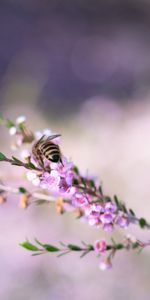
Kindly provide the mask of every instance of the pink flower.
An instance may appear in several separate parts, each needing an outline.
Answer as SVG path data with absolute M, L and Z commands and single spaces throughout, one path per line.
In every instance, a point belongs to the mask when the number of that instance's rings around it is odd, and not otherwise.
M 103 227 L 104 231 L 108 232 L 112 232 L 113 228 L 113 224 L 109 223 L 110 224 L 104 224 Z
M 52 169 L 51 173 L 46 172 L 42 175 L 41 182 L 41 187 L 46 188 L 50 190 L 50 189 L 57 188 L 59 184 L 60 180 L 60 177 L 57 171 L 53 170 Z
M 68 186 L 72 186 L 72 185 L 74 174 L 70 169 L 69 172 L 68 170 L 65 178 L 68 185 Z
M 53 170 L 57 170 L 61 177 L 66 177 L 66 176 L 69 170 L 70 172 L 71 168 L 72 170 L 73 164 L 72 162 L 68 162 L 68 160 L 64 157 L 62 157 L 62 163 L 60 162 L 56 164 L 57 163 L 51 163 L 51 167 Z
M 96 253 L 101 253 L 105 252 L 107 247 L 106 242 L 104 239 L 100 239 L 102 240 L 97 240 L 94 245 L 94 249 Z
M 111 258 L 107 257 L 105 259 L 100 262 L 99 267 L 100 269 L 104 271 L 105 270 L 111 269 L 112 268 L 112 264 L 110 259 Z
M 59 188 L 60 192 L 64 193 L 67 192 L 68 188 L 69 190 L 69 185 L 67 183 L 65 178 L 61 178 L 59 184 Z
M 108 212 L 112 213 L 116 212 L 117 208 L 116 204 L 110 201 L 106 203 L 105 204 L 105 211 Z
M 112 222 L 113 220 L 113 215 L 110 213 L 105 212 L 104 214 L 100 215 L 100 219 L 103 224 L 108 224 Z
M 73 206 L 78 207 L 83 207 L 87 205 L 88 204 L 88 200 L 85 194 L 83 193 L 77 192 L 73 195 L 72 202 Z
M 97 203 L 93 204 L 91 206 L 92 211 L 98 212 L 101 213 L 99 212 L 104 212 L 104 210 L 102 206 L 103 205 L 101 205 Z
M 97 217 L 89 217 L 88 220 L 89 225 L 92 226 L 99 227 L 99 226 L 101 223 L 100 219 Z
M 127 228 L 129 224 L 129 220 L 126 216 L 122 215 L 121 215 L 117 217 L 116 224 L 117 224 L 122 228 Z

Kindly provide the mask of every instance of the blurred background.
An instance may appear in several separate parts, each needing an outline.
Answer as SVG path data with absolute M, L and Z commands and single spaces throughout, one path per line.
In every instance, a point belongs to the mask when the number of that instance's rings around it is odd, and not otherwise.
M 116 194 L 123 200 L 140 216 L 150 219 L 150 83 L 150 2 L 146 0 L 128 0 L 124 1 L 116 0 L 105 1 L 91 0 L 48 0 L 0 0 L 0 114 L 13 120 L 19 115 L 26 115 L 32 130 L 38 130 L 48 128 L 63 135 L 62 142 L 63 153 L 74 161 L 81 169 L 99 177 L 103 185 L 105 192 L 111 195 Z M 18 205 L 19 201 L 18 196 L 10 196 L 8 202 L 0 207 L 0 262 L 1 268 L 0 299 L 7 300 L 57 300 L 78 299 L 127 300 L 148 300 L 150 293 L 150 249 L 146 249 L 140 256 L 133 253 L 118 253 L 114 261 L 114 268 L 107 272 L 101 272 L 98 267 L 99 260 L 92 254 L 80 260 L 77 254 L 71 254 L 58 259 L 55 255 L 48 255 L 32 258 L 29 253 L 17 245 L 27 237 L 32 240 L 36 237 L 43 242 L 56 243 L 60 241 L 78 243 L 82 240 L 91 243 L 100 237 L 105 236 L 103 232 L 90 227 L 86 224 L 75 220 L 74 215 L 68 214 L 59 217 L 52 206 L 32 207 L 26 210 L 21 210 Z M 1 164 L 0 169 L 0 179 L 14 187 L 24 183 L 19 169 Z M 1 127 L 0 150 L 10 156 L 10 137 L 5 129 Z M 130 226 L 125 233 L 132 233 L 144 241 L 149 240 L 150 233 Z M 121 231 L 114 235 L 119 241 L 123 236 L 125 231 Z M 110 239 L 109 234 L 105 234 L 106 238 Z

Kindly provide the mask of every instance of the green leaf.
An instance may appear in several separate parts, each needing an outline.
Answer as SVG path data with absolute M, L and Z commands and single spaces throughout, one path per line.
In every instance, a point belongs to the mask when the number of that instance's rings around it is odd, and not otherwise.
M 20 193 L 24 193 L 23 194 L 27 192 L 27 191 L 24 187 L 20 187 L 18 188 Z
M 127 213 L 127 210 L 124 203 L 120 203 L 121 208 L 123 212 Z
M 94 249 L 93 245 L 90 245 L 89 243 L 88 248 L 89 251 L 93 251 Z
M 73 180 L 73 184 L 76 185 L 80 184 L 79 183 L 77 179 L 75 177 Z
M 21 164 L 22 166 L 22 161 L 21 161 L 17 158 L 13 156 L 12 157 L 12 158 L 16 163 L 20 165 Z
M 5 124 L 8 129 L 13 128 L 11 127 L 15 127 L 15 125 L 10 119 L 6 119 Z
M 118 208 L 119 204 L 119 201 L 116 195 L 114 195 L 114 200 Z
M 49 252 L 56 252 L 60 251 L 60 249 L 52 245 L 48 244 L 43 244 L 44 249 Z
M 135 214 L 133 210 L 131 209 L 129 209 L 130 214 L 133 216 L 135 216 Z
M 102 186 L 99 186 L 99 191 L 102 196 L 103 194 Z
M 33 163 L 30 162 L 26 165 L 31 169 L 36 169 L 36 168 Z
M 90 184 L 91 188 L 95 189 L 95 184 L 94 180 L 90 180 Z
M 120 243 L 121 244 L 118 244 L 115 246 L 117 250 L 120 250 L 124 248 L 124 245 Z
M 30 241 L 25 241 L 22 243 L 20 243 L 20 247 L 21 246 L 26 249 L 32 251 L 41 251 L 37 248 L 39 247 L 37 247 L 29 242 Z
M 79 171 L 76 165 L 75 167 L 74 165 L 73 170 L 78 176 L 79 172 Z
M 145 219 L 144 218 L 140 218 L 139 220 L 139 224 L 141 228 L 144 228 L 147 224 Z
M 83 249 L 78 246 L 73 244 L 72 244 L 68 244 L 68 248 L 73 251 L 81 251 Z
M 5 161 L 6 157 L 3 153 L 0 152 L 0 161 Z
M 140 247 L 139 243 L 137 242 L 136 242 L 132 244 L 132 249 L 135 249 Z

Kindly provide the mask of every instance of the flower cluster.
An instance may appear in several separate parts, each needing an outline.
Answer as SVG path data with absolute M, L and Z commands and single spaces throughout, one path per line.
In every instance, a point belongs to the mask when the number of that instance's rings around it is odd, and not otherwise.
M 96 180 L 89 178 L 89 176 L 83 176 L 73 162 L 69 161 L 60 150 L 61 159 L 56 163 L 50 161 L 43 154 L 42 159 L 42 166 L 39 160 L 33 154 L 33 145 L 43 136 L 48 137 L 53 134 L 50 130 L 46 129 L 40 132 L 33 132 L 29 130 L 26 123 L 26 119 L 24 116 L 20 116 L 15 123 L 9 120 L 1 119 L 1 123 L 6 125 L 9 129 L 9 133 L 15 137 L 14 145 L 13 149 L 18 148 L 24 161 L 22 161 L 13 156 L 11 159 L 7 158 L 4 154 L 0 153 L 0 161 L 4 161 L 14 165 L 23 167 L 28 170 L 26 172 L 26 177 L 40 193 L 34 192 L 29 192 L 24 188 L 19 188 L 16 192 L 21 193 L 21 198 L 20 207 L 25 208 L 32 202 L 33 198 L 37 198 L 38 195 L 39 200 L 51 196 L 56 204 L 56 211 L 62 214 L 66 211 L 73 210 L 78 218 L 86 222 L 91 226 L 98 228 L 101 227 L 104 231 L 111 232 L 118 226 L 123 229 L 127 228 L 130 223 L 139 224 L 141 228 L 145 227 L 149 228 L 149 225 L 144 218 L 138 219 L 135 214 L 131 209 L 127 209 L 124 203 L 115 196 L 112 198 L 103 193 L 102 186 L 98 184 Z M 90 247 L 86 245 L 85 251 L 86 255 L 89 251 L 94 250 L 98 255 L 102 255 L 111 249 L 110 255 L 103 258 L 100 263 L 100 270 L 110 269 L 112 265 L 111 259 L 114 254 L 119 249 L 119 246 L 114 245 L 110 247 L 103 238 L 95 242 L 94 246 Z M 5 192 L 1 192 L 1 198 L 6 199 L 6 191 L 10 190 L 1 185 L 1 187 Z M 53 144 L 59 147 L 59 137 L 53 139 Z M 77 251 L 77 247 L 72 248 L 72 250 L 70 245 L 70 250 Z M 124 249 L 126 246 L 122 245 Z

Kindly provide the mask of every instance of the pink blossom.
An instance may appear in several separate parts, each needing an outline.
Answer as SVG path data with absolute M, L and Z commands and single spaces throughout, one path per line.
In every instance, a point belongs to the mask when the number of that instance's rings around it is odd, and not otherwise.
M 41 187 L 49 189 L 58 188 L 58 186 L 60 181 L 60 177 L 57 171 L 53 170 L 50 172 L 52 173 L 46 172 L 42 175 L 41 182 Z
M 73 195 L 72 202 L 73 206 L 78 207 L 83 207 L 87 205 L 88 204 L 88 200 L 85 194 L 83 193 L 77 192 Z
M 99 240 L 97 240 L 94 245 L 94 249 L 96 253 L 102 253 L 106 251 L 107 245 L 105 240 L 103 239 Z
M 103 225 L 103 229 L 107 232 L 112 232 L 113 228 L 113 224 L 109 223 L 110 224 L 105 224 Z
M 100 215 L 100 220 L 101 220 L 103 224 L 108 224 L 112 222 L 113 220 L 113 215 L 110 213 L 106 212 L 106 213 Z
M 88 222 L 90 226 L 94 226 L 99 227 L 99 226 L 101 223 L 100 219 L 97 217 L 89 217 L 88 220 Z
M 112 213 L 116 212 L 117 208 L 116 204 L 110 201 L 106 203 L 105 204 L 105 211 L 108 212 Z
M 127 228 L 129 224 L 129 220 L 125 215 L 121 215 L 117 217 L 116 223 L 122 228 Z
M 65 191 L 66 193 L 69 188 L 69 185 L 67 183 L 65 178 L 61 178 L 59 184 L 59 188 L 60 192 L 64 193 Z
M 99 268 L 104 271 L 105 270 L 111 269 L 112 268 L 112 264 L 110 259 L 111 258 L 107 257 L 101 261 L 99 265 Z
M 68 160 L 64 157 L 60 158 L 62 159 L 62 163 L 60 162 L 56 164 L 57 163 L 51 163 L 51 167 L 53 170 L 57 170 L 61 177 L 66 177 L 66 176 L 69 170 L 70 172 L 71 168 L 72 170 L 73 164 L 72 162 L 68 162 Z
M 69 170 L 66 175 L 66 178 L 65 178 L 68 185 L 69 186 L 71 186 L 73 181 L 74 173 L 70 170 Z
M 103 206 L 98 203 L 94 203 L 96 204 L 92 204 L 91 207 L 92 211 L 98 212 L 101 213 L 99 212 L 104 212 Z

